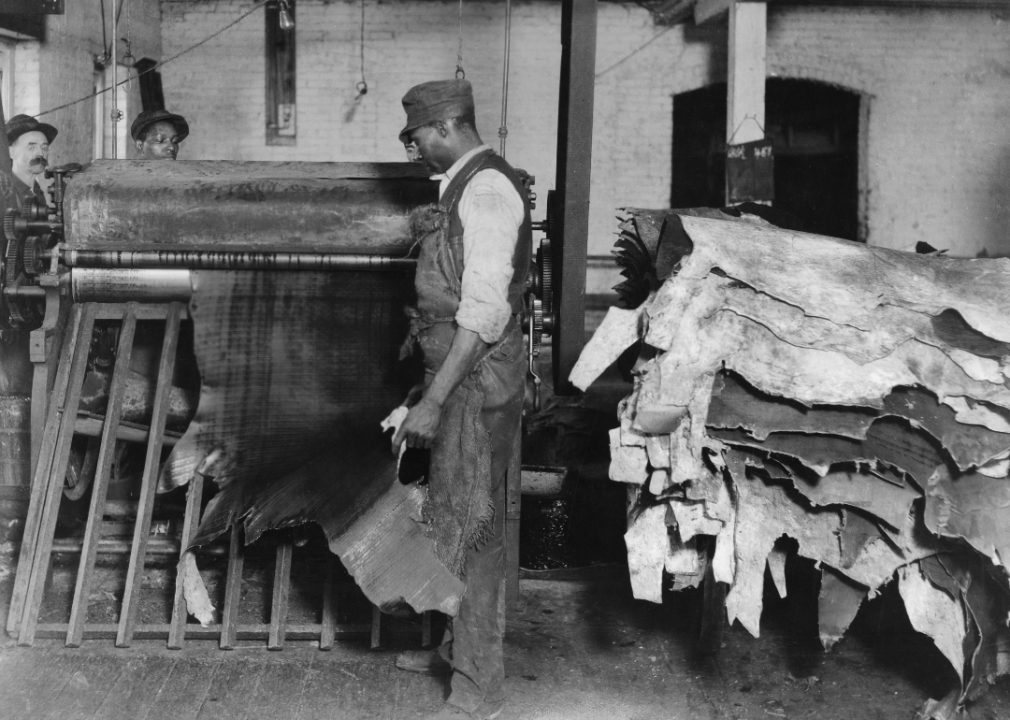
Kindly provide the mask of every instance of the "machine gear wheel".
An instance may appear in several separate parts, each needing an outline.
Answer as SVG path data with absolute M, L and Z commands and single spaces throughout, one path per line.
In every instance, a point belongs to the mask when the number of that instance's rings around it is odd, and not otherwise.
M 7 220 L 10 216 L 9 214 L 5 220 L 5 233 L 7 236 L 7 242 L 4 263 L 4 287 L 12 287 L 16 282 L 23 269 L 19 252 L 20 243 L 17 242 L 12 234 L 7 234 L 6 231 Z
M 528 312 L 529 312 L 531 352 L 533 357 L 538 357 L 542 348 L 543 332 L 543 321 L 544 315 L 542 301 L 531 295 Z
M 22 254 L 22 264 L 25 272 L 30 275 L 38 275 L 45 271 L 45 243 L 43 239 L 34 239 L 25 244 Z
M 544 315 L 549 316 L 553 311 L 553 259 L 550 239 L 544 238 L 541 242 L 536 254 L 536 262 L 540 272 L 540 297 Z
M 15 236 L 15 228 L 14 223 L 15 211 L 9 209 L 5 214 L 3 222 L 3 233 L 8 243 L 13 240 Z

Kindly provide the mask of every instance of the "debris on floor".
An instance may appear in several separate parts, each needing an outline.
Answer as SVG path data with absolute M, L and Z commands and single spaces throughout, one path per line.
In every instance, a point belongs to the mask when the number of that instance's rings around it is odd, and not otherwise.
M 914 628 L 929 635 L 962 681 L 954 703 L 934 703 L 923 716 L 947 719 L 1010 669 L 1010 587 L 1004 561 L 1010 547 L 1010 259 L 967 260 L 895 251 L 782 229 L 759 217 L 732 218 L 722 211 L 627 211 L 616 251 L 627 281 L 617 288 L 625 307 L 612 309 L 574 367 L 570 380 L 584 390 L 611 364 L 634 353 L 634 391 L 619 405 L 620 427 L 611 432 L 611 478 L 629 485 L 628 557 L 636 598 L 660 599 L 664 572 L 673 575 L 675 588 L 699 583 L 710 562 L 715 580 L 729 584 L 725 611 L 755 636 L 759 635 L 766 566 L 781 594 L 787 592 L 777 540 L 784 535 L 798 542 L 798 553 L 821 567 L 820 635 L 827 650 L 842 637 L 861 604 L 895 579 Z M 695 540 L 697 535 L 715 536 L 714 553 Z

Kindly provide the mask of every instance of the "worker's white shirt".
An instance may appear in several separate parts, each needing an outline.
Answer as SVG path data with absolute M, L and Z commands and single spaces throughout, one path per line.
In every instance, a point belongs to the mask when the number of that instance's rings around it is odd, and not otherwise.
M 463 228 L 463 269 L 461 299 L 455 318 L 458 326 L 476 332 L 485 343 L 494 343 L 499 339 L 512 313 L 508 300 L 508 288 L 513 276 L 513 255 L 524 216 L 524 207 L 522 199 L 508 178 L 496 169 L 484 169 L 477 173 L 464 188 L 457 208 Z M 440 199 L 451 180 L 473 156 L 490 147 L 484 144 L 459 158 L 444 174 L 432 177 L 440 181 Z

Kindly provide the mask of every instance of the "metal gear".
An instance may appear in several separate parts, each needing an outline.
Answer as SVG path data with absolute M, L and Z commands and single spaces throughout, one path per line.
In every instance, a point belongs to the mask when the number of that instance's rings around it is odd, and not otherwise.
M 543 238 L 537 251 L 536 260 L 540 273 L 540 297 L 543 307 L 544 316 L 550 316 L 553 311 L 553 257 L 549 238 Z
M 4 287 L 8 288 L 13 287 L 22 271 L 21 257 L 19 251 L 20 245 L 11 233 L 8 238 L 5 255 L 4 270 Z M 10 217 L 9 213 L 5 220 L 5 234 L 7 224 L 6 220 Z
M 530 331 L 531 351 L 533 357 L 538 357 L 541 351 L 543 335 L 543 323 L 544 315 L 542 302 L 534 296 L 530 296 L 529 319 Z
M 38 275 L 45 271 L 45 244 L 43 239 L 33 239 L 25 244 L 22 254 L 22 262 L 25 272 L 29 275 Z
M 8 210 L 5 214 L 3 222 L 3 233 L 8 243 L 14 240 L 15 236 L 15 228 L 14 224 L 15 212 L 14 210 Z

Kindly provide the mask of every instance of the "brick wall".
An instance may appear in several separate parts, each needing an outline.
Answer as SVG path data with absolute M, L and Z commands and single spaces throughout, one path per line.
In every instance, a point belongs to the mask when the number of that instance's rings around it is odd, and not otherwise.
M 1010 35 L 1007 16 L 983 10 L 935 11 L 821 8 L 776 8 L 769 8 L 769 73 L 778 76 L 822 80 L 863 94 L 864 100 L 863 222 L 869 243 L 906 248 L 920 239 L 963 256 L 1010 254 L 1010 122 Z M 192 120 L 193 133 L 183 146 L 183 157 L 252 160 L 386 161 L 404 158 L 395 136 L 402 123 L 401 94 L 415 82 L 452 75 L 456 61 L 458 3 L 429 0 L 365 2 L 365 73 L 370 92 L 355 102 L 359 68 L 360 3 L 337 0 L 297 0 L 298 136 L 295 147 L 266 146 L 264 126 L 263 16 L 259 10 L 217 38 L 163 68 L 166 103 Z M 646 11 L 633 4 L 600 3 L 589 253 L 606 256 L 612 247 L 615 209 L 622 206 L 666 207 L 669 202 L 673 95 L 725 79 L 725 24 L 656 28 Z M 535 174 L 541 200 L 554 183 L 560 8 L 555 2 L 519 3 L 513 6 L 507 159 Z M 500 112 L 504 2 L 464 2 L 464 66 L 477 91 L 478 123 L 485 140 L 496 146 Z M 254 7 L 250 0 L 162 0 L 162 40 L 165 57 L 187 48 Z M 614 283 L 613 270 L 593 270 L 587 290 L 600 293 Z
M 94 59 L 103 53 L 103 34 L 100 3 L 96 2 L 75 2 L 65 2 L 65 14 L 46 16 L 46 41 L 20 41 L 15 48 L 15 93 L 13 109 L 4 108 L 8 117 L 18 113 L 37 115 L 44 112 L 40 119 L 57 127 L 60 133 L 51 149 L 50 163 L 88 162 L 93 159 L 95 125 L 94 87 Z M 133 55 L 137 58 L 148 57 L 158 60 L 161 56 L 160 11 L 158 0 L 129 0 L 129 28 L 125 8 L 120 17 L 119 37 L 131 37 Z M 135 81 L 127 100 L 128 116 L 119 126 L 119 132 L 128 132 L 129 123 L 140 107 L 139 83 Z M 48 110 L 82 98 L 87 100 L 54 112 Z M 125 52 L 125 45 L 120 43 L 118 50 L 121 57 Z M 107 20 L 113 3 L 106 2 Z M 108 27 L 105 35 L 112 34 Z

